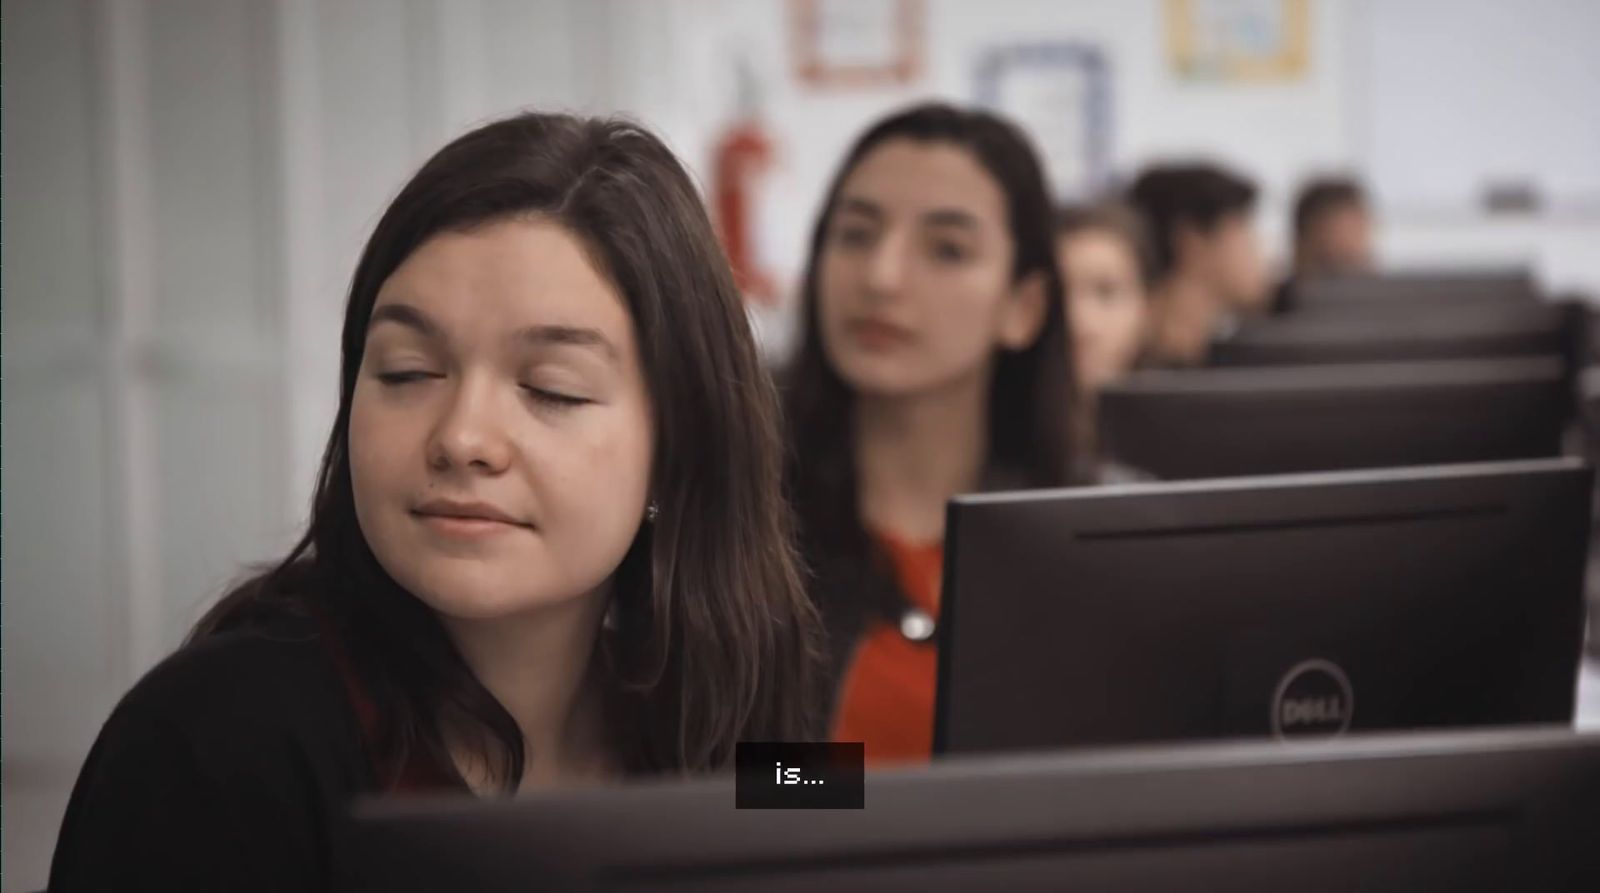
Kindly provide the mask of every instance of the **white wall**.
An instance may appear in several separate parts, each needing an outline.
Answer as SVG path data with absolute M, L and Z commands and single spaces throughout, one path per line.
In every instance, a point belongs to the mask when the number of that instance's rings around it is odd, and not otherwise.
M 1492 178 L 1523 180 L 1540 189 L 1558 210 L 1600 212 L 1600 4 L 1588 0 L 1405 0 L 1398 2 L 1370 2 L 1358 36 L 1371 64 L 1367 81 L 1374 87 L 1366 159 L 1376 187 L 1399 207 L 1461 210 Z
M 286 379 L 278 286 L 282 217 L 274 168 L 276 67 L 269 56 L 272 10 L 248 0 L 62 0 L 7 4 L 4 287 L 7 309 L 4 367 L 9 456 L 4 471 L 5 889 L 38 885 L 72 775 L 109 709 L 131 681 L 170 649 L 243 563 L 269 558 L 289 536 L 287 456 L 281 437 Z
M 1111 62 L 1113 161 L 1123 175 L 1162 157 L 1205 155 L 1226 161 L 1257 178 L 1264 189 L 1260 227 L 1272 258 L 1285 255 L 1288 206 L 1299 180 L 1312 172 L 1386 170 L 1375 193 L 1386 222 L 1379 232 L 1380 254 L 1393 263 L 1480 263 L 1487 247 L 1499 259 L 1530 263 L 1548 286 L 1600 292 L 1600 253 L 1580 246 L 1600 243 L 1600 203 L 1577 196 L 1600 176 L 1600 152 L 1584 155 L 1600 106 L 1600 77 L 1583 76 L 1600 61 L 1599 5 L 1576 0 L 1541 0 L 1532 17 L 1539 39 L 1520 38 L 1520 59 L 1557 40 L 1558 58 L 1527 70 L 1482 64 L 1477 82 L 1493 82 L 1502 102 L 1527 96 L 1514 121 L 1499 130 L 1502 144 L 1572 143 L 1550 188 L 1568 209 L 1555 221 L 1489 218 L 1468 208 L 1465 193 L 1444 213 L 1419 207 L 1399 170 L 1421 181 L 1459 155 L 1456 171 L 1473 170 L 1507 153 L 1475 153 L 1457 138 L 1471 124 L 1478 93 L 1417 74 L 1452 66 L 1495 39 L 1508 15 L 1525 16 L 1518 5 L 1477 3 L 1457 17 L 1449 0 L 1313 0 L 1310 62 L 1305 77 L 1295 83 L 1236 86 L 1184 82 L 1171 75 L 1163 41 L 1163 4 L 1158 0 L 990 0 L 928 0 L 928 74 L 912 87 L 827 92 L 798 84 L 792 76 L 785 4 L 731 0 L 683 0 L 637 27 L 677 47 L 676 64 L 655 69 L 648 96 L 618 95 L 619 104 L 665 132 L 690 163 L 704 170 L 717 131 L 735 112 L 732 53 L 743 52 L 760 77 L 766 124 L 779 145 L 779 160 L 765 183 L 765 201 L 756 212 L 763 262 L 791 287 L 804 261 L 805 238 L 826 182 L 845 147 L 868 123 L 896 106 L 927 96 L 970 102 L 976 97 L 974 70 L 981 53 L 996 45 L 1019 41 L 1072 40 L 1100 45 Z M 793 334 L 788 313 L 759 313 L 765 334 L 780 350 Z M 1374 82 L 1403 68 L 1411 73 L 1402 92 Z M 1436 180 L 1461 193 L 1466 176 L 1455 172 Z M 1450 128 L 1414 127 L 1418 120 L 1446 122 Z M 1544 94 L 1556 88 L 1567 103 L 1549 102 Z M 1523 157 L 1556 160 L 1554 149 Z M 1571 49 L 1589 48 L 1579 61 Z

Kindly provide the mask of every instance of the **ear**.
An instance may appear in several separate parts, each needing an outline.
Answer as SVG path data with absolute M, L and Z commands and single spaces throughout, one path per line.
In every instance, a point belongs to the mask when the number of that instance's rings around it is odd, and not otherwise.
M 1031 345 L 1039 336 L 1048 315 L 1050 297 L 1047 290 L 1045 273 L 1035 271 L 1026 275 L 1011 287 L 1001 307 L 998 329 L 998 342 L 1006 350 L 1021 350 Z

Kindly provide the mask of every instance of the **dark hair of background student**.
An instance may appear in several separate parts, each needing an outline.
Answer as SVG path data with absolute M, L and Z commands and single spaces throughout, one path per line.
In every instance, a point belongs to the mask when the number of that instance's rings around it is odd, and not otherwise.
M 761 367 L 742 303 L 697 193 L 680 164 L 654 136 L 627 122 L 528 113 L 489 125 L 457 139 L 425 164 L 382 216 L 356 267 L 343 322 L 339 409 L 322 458 L 308 531 L 281 562 L 234 589 L 196 626 L 190 641 L 245 624 L 272 607 L 314 612 L 331 619 L 377 704 L 381 725 L 374 746 L 379 764 L 393 770 L 418 751 L 442 766 L 451 762 L 441 731 L 441 710 L 467 716 L 481 728 L 485 761 L 504 790 L 516 790 L 525 769 L 524 740 L 514 719 L 469 670 L 431 610 L 396 583 L 377 562 L 357 523 L 347 431 L 369 320 L 380 286 L 412 252 L 434 235 L 521 217 L 549 218 L 578 238 L 624 298 L 635 327 L 657 433 L 651 481 L 660 516 L 642 527 L 613 579 L 612 618 L 598 640 L 611 676 L 612 745 L 628 773 L 708 771 L 730 765 L 737 740 L 803 740 L 813 733 L 817 626 L 793 553 L 791 517 L 782 499 L 776 392 Z
M 1352 178 L 1339 176 L 1329 176 L 1311 180 L 1302 187 L 1297 196 L 1293 212 L 1293 230 L 1296 240 L 1304 239 L 1317 220 L 1332 210 L 1352 207 L 1365 208 L 1367 204 L 1364 189 Z
M 1199 231 L 1209 231 L 1229 215 L 1251 213 L 1257 199 L 1257 187 L 1246 178 L 1216 164 L 1205 162 L 1157 164 L 1145 170 L 1127 189 L 1127 199 L 1144 217 L 1148 224 L 1157 280 L 1167 276 L 1177 264 L 1177 246 L 1179 229 L 1186 226 Z

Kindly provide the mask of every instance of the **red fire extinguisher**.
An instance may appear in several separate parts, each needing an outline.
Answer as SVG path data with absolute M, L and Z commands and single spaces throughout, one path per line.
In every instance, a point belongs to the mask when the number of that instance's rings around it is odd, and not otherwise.
M 765 271 L 757 255 L 755 213 L 759 196 L 759 182 L 775 156 L 774 144 L 760 120 L 753 77 L 746 66 L 740 66 L 739 112 L 734 123 L 724 131 L 715 146 L 711 182 L 711 203 L 725 251 L 738 284 L 748 300 L 768 306 L 776 305 L 778 298 L 777 288 L 773 277 Z

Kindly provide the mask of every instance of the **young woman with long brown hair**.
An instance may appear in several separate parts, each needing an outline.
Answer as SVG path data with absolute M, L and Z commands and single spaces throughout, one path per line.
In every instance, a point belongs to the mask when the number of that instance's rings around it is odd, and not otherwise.
M 1071 421 L 1074 396 L 1050 203 L 1040 163 L 1020 130 L 991 113 L 929 103 L 879 121 L 857 141 L 838 170 L 813 233 L 802 293 L 804 335 L 785 384 L 790 444 L 788 488 L 801 521 L 803 550 L 814 571 L 813 590 L 828 625 L 836 694 L 831 736 L 838 740 L 863 740 L 872 764 L 924 760 L 930 754 L 936 666 L 935 637 L 946 502 L 957 493 L 985 489 L 1060 486 L 1075 478 Z
M 508 793 L 533 785 L 713 771 L 731 765 L 736 741 L 812 738 L 815 617 L 796 567 L 782 494 L 775 394 L 761 368 L 738 292 L 689 177 L 657 138 L 629 123 L 529 113 L 485 126 L 444 147 L 409 181 L 379 222 L 355 271 L 343 325 L 340 397 L 304 538 L 275 566 L 233 590 L 201 622 L 184 647 L 145 677 L 114 711 L 84 767 L 65 820 L 52 871 L 52 889 L 319 890 L 342 885 L 337 828 L 352 795 L 410 790 Z

